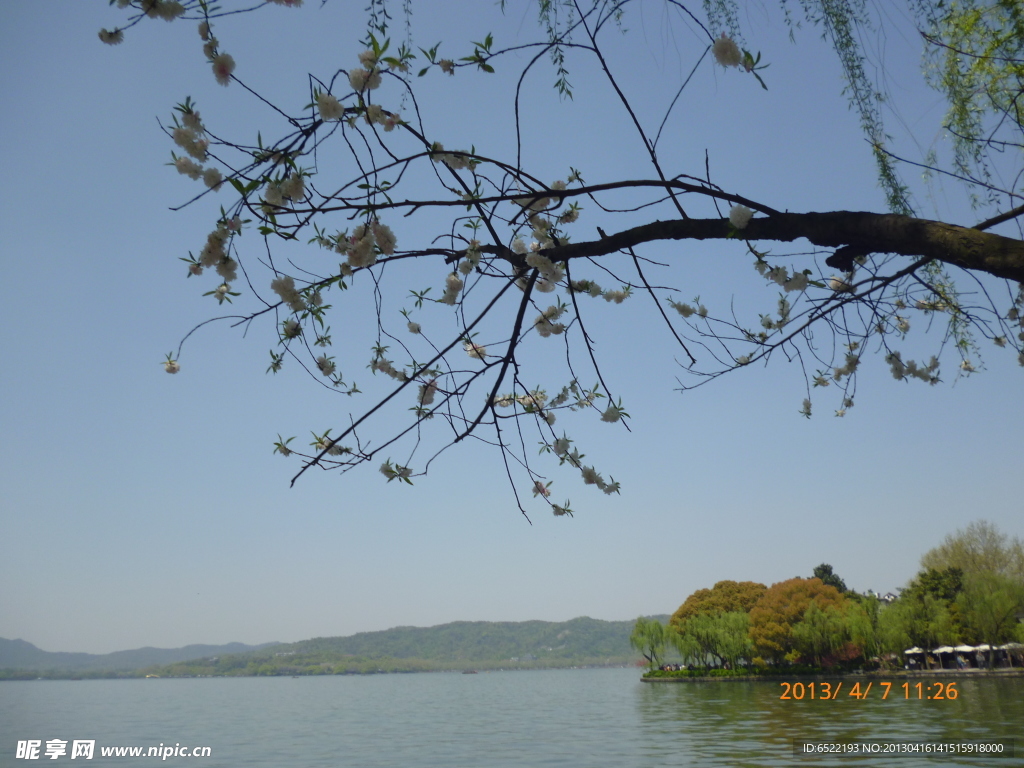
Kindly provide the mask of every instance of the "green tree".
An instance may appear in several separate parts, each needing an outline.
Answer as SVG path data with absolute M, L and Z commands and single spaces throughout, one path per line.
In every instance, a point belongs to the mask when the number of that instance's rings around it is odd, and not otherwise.
M 970 524 L 965 528 L 947 536 L 940 545 L 928 551 L 921 559 L 922 569 L 938 571 L 957 569 L 967 579 L 980 574 L 990 574 L 1006 578 L 1018 584 L 1024 584 L 1024 543 L 1017 537 L 1010 538 L 989 521 L 979 520 Z
M 662 659 L 669 636 L 668 628 L 656 619 L 647 619 L 643 617 L 639 617 L 630 636 L 630 645 L 643 655 L 651 669 L 661 666 Z
M 821 666 L 823 656 L 842 647 L 848 640 L 847 626 L 844 619 L 845 604 L 841 607 L 830 605 L 822 609 L 816 601 L 811 601 L 800 620 L 793 625 L 791 631 L 793 650 L 806 657 L 812 658 L 816 666 Z
M 534 39 L 501 47 L 492 33 L 427 50 L 396 42 L 385 0 L 370 0 L 365 35 L 340 46 L 335 70 L 306 76 L 276 105 L 228 53 L 239 12 L 287 12 L 276 3 L 120 0 L 117 29 L 100 31 L 100 40 L 116 45 L 133 26 L 183 18 L 200 22 L 206 57 L 218 82 L 252 96 L 276 123 L 249 126 L 237 135 L 218 129 L 228 106 L 179 103 L 167 127 L 175 170 L 201 183 L 195 202 L 204 207 L 221 190 L 187 274 L 204 277 L 201 291 L 219 304 L 236 301 L 236 323 L 268 338 L 273 373 L 295 365 L 332 390 L 352 396 L 353 412 L 317 429 L 308 448 L 279 437 L 274 451 L 300 460 L 292 482 L 312 467 L 348 471 L 367 466 L 400 483 L 411 483 L 450 445 L 493 444 L 519 500 L 531 491 L 538 505 L 561 517 L 573 512 L 569 501 L 553 495 L 543 467 L 569 466 L 583 485 L 617 494 L 620 485 L 589 464 L 563 427 L 586 417 L 611 423 L 628 420 L 628 412 L 609 387 L 587 324 L 596 297 L 618 304 L 641 294 L 649 303 L 644 334 L 661 324 L 691 376 L 684 389 L 774 358 L 808 361 L 807 378 L 846 414 L 866 350 L 879 349 L 895 379 L 938 383 L 944 361 L 965 372 L 975 370 L 980 336 L 1024 359 L 1021 334 L 1024 312 L 1024 240 L 987 230 L 1021 215 L 1019 111 L 1019 3 L 911 1 L 912 12 L 932 31 L 923 44 L 944 62 L 936 84 L 950 101 L 949 133 L 966 137 L 949 171 L 980 195 L 978 220 L 971 228 L 919 217 L 888 142 L 884 98 L 860 41 L 872 29 L 889 32 L 893 16 L 862 1 L 801 0 L 800 9 L 835 45 L 851 106 L 869 141 L 846 150 L 874 158 L 888 210 L 872 212 L 788 210 L 784 200 L 757 200 L 744 188 L 715 182 L 699 151 L 675 158 L 653 127 L 701 110 L 684 108 L 688 80 L 664 82 L 664 104 L 642 108 L 618 79 L 636 70 L 636 55 L 610 55 L 637 2 L 538 0 L 539 28 Z M 608 155 L 643 158 L 616 178 L 589 183 L 596 168 L 552 170 L 530 166 L 530 142 L 573 141 L 572 129 L 541 114 L 533 118 L 544 130 L 525 135 L 520 85 L 539 59 L 552 60 L 556 90 L 571 98 L 569 51 L 613 99 L 597 109 L 622 110 L 637 152 L 623 150 L 624 136 L 609 137 Z M 706 0 L 702 15 L 674 0 L 663 0 L 663 23 L 691 29 L 681 54 L 696 67 L 722 66 L 730 73 L 725 97 L 767 85 L 761 56 L 744 48 L 737 0 Z M 694 283 L 658 261 L 680 241 L 721 240 L 749 258 L 767 290 L 763 306 L 717 307 L 682 300 L 672 286 Z M 517 128 L 511 146 L 446 148 L 415 100 L 420 76 L 455 75 L 473 97 L 451 97 L 490 115 L 504 109 Z M 904 360 L 898 347 L 912 325 L 937 328 L 932 360 Z M 983 285 L 968 307 L 961 302 L 952 275 L 962 272 Z M 354 318 L 346 290 L 366 296 L 374 315 Z M 561 337 L 568 346 L 565 366 L 552 366 L 549 337 Z M 385 314 L 379 296 L 402 297 L 401 319 Z M 542 459 L 531 442 L 507 438 L 527 431 L 525 421 L 540 434 Z M 332 353 L 331 322 L 346 329 L 344 352 Z M 364 394 L 350 374 L 369 365 L 374 378 Z M 999 171 L 976 179 L 965 166 L 997 163 Z M 182 345 L 164 364 L 170 374 L 181 370 Z M 411 282 L 397 287 L 381 282 L 384 270 Z M 829 354 L 817 343 L 823 333 L 836 341 Z M 493 73 L 518 68 L 502 87 Z M 736 271 L 720 270 L 722 284 L 733 285 Z M 800 412 L 811 416 L 810 386 Z M 923 163 L 943 171 L 941 157 Z
M 884 651 L 903 658 L 903 651 L 912 646 L 928 650 L 943 644 L 954 644 L 958 641 L 957 629 L 946 601 L 928 593 L 917 596 L 901 597 L 881 611 L 879 619 L 881 644 Z
M 929 568 L 920 572 L 904 591 L 904 595 L 916 597 L 925 594 L 930 594 L 948 603 L 953 603 L 963 588 L 964 572 L 960 567 L 948 567 L 943 569 Z
M 740 611 L 733 611 L 720 614 L 714 618 L 718 626 L 719 636 L 719 656 L 734 669 L 742 660 L 750 660 L 753 655 L 754 647 L 749 635 L 750 619 L 748 613 Z
M 833 587 L 841 593 L 846 593 L 847 589 L 844 580 L 834 573 L 832 565 L 823 563 L 813 569 L 813 577 L 819 579 L 825 584 Z
M 882 605 L 880 600 L 872 595 L 866 595 L 857 600 L 848 600 L 845 605 L 845 613 L 843 618 L 845 626 L 845 631 L 851 641 L 860 648 L 864 656 L 869 660 L 881 656 L 883 649 L 881 622 Z
M 682 639 L 676 643 L 683 657 L 692 656 L 701 659 L 706 666 L 709 659 L 721 667 L 727 664 L 734 667 L 743 659 L 748 659 L 752 656 L 753 646 L 749 636 L 750 619 L 747 613 L 740 611 L 730 611 L 711 614 L 703 613 L 691 616 L 686 622 L 683 631 L 676 635 Z M 690 653 L 682 653 L 685 648 Z
M 1014 640 L 1018 624 L 1018 615 L 1024 614 L 1024 585 L 1000 575 L 989 573 L 981 573 L 969 576 L 956 601 L 964 628 L 971 642 L 993 646 Z M 992 664 L 993 654 L 990 646 L 987 656 L 989 668 Z

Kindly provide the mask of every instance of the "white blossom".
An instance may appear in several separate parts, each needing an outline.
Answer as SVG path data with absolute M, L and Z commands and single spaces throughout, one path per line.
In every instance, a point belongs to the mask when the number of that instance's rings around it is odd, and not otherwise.
M 98 34 L 100 40 L 104 43 L 110 45 L 117 45 L 124 41 L 124 35 L 122 29 L 117 29 L 111 30 L 101 29 Z
M 554 322 L 564 313 L 566 308 L 554 305 L 551 305 L 535 319 L 534 325 L 540 336 L 546 338 L 552 335 L 558 335 L 564 332 L 565 328 L 564 324 Z
M 432 404 L 437 390 L 436 379 L 433 379 L 425 384 L 420 386 L 419 391 L 419 401 L 420 405 L 425 406 Z
M 332 121 L 341 119 L 345 111 L 344 107 L 336 97 L 329 93 L 325 92 L 319 92 L 316 98 L 318 111 L 322 120 L 327 121 Z
M 622 412 L 620 408 L 614 404 L 610 404 L 608 408 L 602 413 L 601 421 L 613 423 L 618 421 L 621 417 Z
M 901 358 L 901 353 L 897 351 L 893 351 L 886 355 L 885 360 L 890 366 L 891 373 L 894 379 L 899 380 L 906 378 L 906 367 Z
M 298 201 L 304 199 L 306 194 L 304 178 L 301 174 L 295 173 L 285 178 L 280 184 L 280 188 L 282 196 L 293 201 Z
M 421 326 L 418 322 L 409 321 L 407 325 L 409 331 L 414 334 L 421 334 Z
M 378 221 L 374 220 L 371 227 L 377 246 L 384 255 L 393 255 L 395 250 L 396 242 L 396 237 L 390 228 L 386 225 L 382 224 Z
M 837 293 L 853 292 L 853 286 L 842 277 L 832 276 L 829 280 L 829 286 L 831 290 Z
M 190 155 L 201 162 L 206 160 L 208 144 L 207 140 L 200 138 L 198 131 L 186 125 L 176 127 L 172 133 L 172 138 L 176 144 L 186 151 Z
M 742 60 L 742 54 L 736 43 L 728 36 L 723 32 L 719 38 L 715 40 L 712 46 L 712 52 L 717 63 L 724 67 L 738 67 Z
M 218 192 L 222 182 L 221 172 L 216 167 L 209 167 L 203 173 L 203 180 L 206 186 Z
M 263 191 L 263 199 L 266 204 L 275 207 L 279 207 L 283 205 L 284 199 L 279 182 L 269 182 Z
M 217 82 L 223 86 L 227 86 L 230 82 L 231 76 L 235 68 L 235 62 L 229 54 L 223 53 L 212 59 L 212 68 Z
M 802 403 L 802 407 L 800 411 L 800 414 L 808 418 L 811 416 L 811 401 L 808 399 L 804 399 Z
M 183 5 L 175 0 L 159 0 L 155 5 L 155 12 L 158 17 L 166 21 L 172 21 L 179 16 L 185 13 L 185 9 Z
M 809 282 L 809 278 L 807 274 L 803 272 L 797 272 L 792 275 L 793 276 L 782 285 L 783 289 L 788 292 L 795 291 L 804 291 L 807 287 Z
M 446 279 L 445 291 L 440 301 L 445 304 L 452 305 L 456 304 L 459 294 L 464 286 L 463 282 L 454 271 Z
M 183 124 L 198 136 L 204 133 L 205 129 L 202 123 L 200 113 L 194 110 L 193 110 L 182 113 L 181 118 Z
M 367 268 L 376 263 L 375 241 L 372 228 L 365 225 L 360 225 L 353 232 L 349 239 L 347 250 L 349 266 L 356 268 Z
M 193 180 L 199 179 L 203 174 L 203 167 L 186 157 L 182 156 L 175 159 L 175 166 L 179 173 L 189 176 Z
M 350 72 L 349 77 L 350 85 L 355 91 L 360 92 L 367 90 L 373 90 L 379 87 L 381 83 L 381 76 L 378 70 L 374 69 L 369 70 L 361 68 L 355 68 Z
M 274 279 L 271 283 L 271 289 L 286 303 L 295 311 L 300 311 L 304 308 L 305 304 L 300 294 L 295 286 L 294 280 L 291 276 L 285 275 Z
M 753 211 L 745 206 L 741 205 L 736 205 L 731 208 L 729 215 L 729 222 L 737 229 L 743 230 L 747 226 L 753 215 Z
M 386 118 L 383 108 L 377 104 L 367 104 L 364 117 L 368 124 L 384 124 Z
M 180 370 L 180 365 L 177 360 L 169 359 L 163 363 L 166 372 L 170 374 L 177 374 Z
M 531 411 L 542 409 L 546 403 L 547 397 L 543 391 L 535 390 L 531 392 L 520 396 L 516 398 L 520 405 L 526 410 Z
M 358 56 L 360 63 L 368 70 L 373 69 L 377 63 L 377 57 L 375 53 L 372 49 L 367 49 L 360 53 Z
M 227 256 L 225 248 L 229 235 L 228 230 L 223 225 L 219 225 L 216 229 L 208 235 L 206 243 L 200 253 L 199 260 L 203 267 L 211 267 L 215 266 L 223 260 Z
M 438 63 L 441 70 L 446 73 L 450 75 L 454 75 L 455 70 L 455 66 L 453 61 L 448 59 L 441 59 Z
M 406 381 L 408 377 L 405 372 L 394 368 L 393 363 L 385 358 L 378 358 L 371 363 L 371 369 L 384 373 L 394 379 L 400 381 Z
M 847 353 L 844 365 L 833 369 L 833 380 L 838 381 L 843 377 L 851 375 L 858 368 L 860 357 L 851 353 Z
M 336 364 L 325 355 L 322 355 L 316 359 L 316 363 L 322 374 L 326 377 L 330 377 L 336 371 Z
M 467 340 L 463 346 L 467 354 L 472 358 L 483 360 L 485 359 L 487 354 L 486 347 Z
M 234 282 L 237 278 L 237 262 L 232 258 L 225 256 L 216 266 L 216 272 L 223 278 L 225 282 Z
M 696 309 L 685 303 L 678 303 L 672 300 L 669 300 L 670 305 L 684 318 L 690 318 L 696 311 Z

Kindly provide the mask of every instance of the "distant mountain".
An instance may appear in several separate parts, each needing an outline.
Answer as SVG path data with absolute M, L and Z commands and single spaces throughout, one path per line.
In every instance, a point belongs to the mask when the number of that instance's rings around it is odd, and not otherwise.
M 229 654 L 236 654 L 259 650 L 277 644 L 248 645 L 241 643 L 231 643 L 224 645 L 189 645 L 181 648 L 167 649 L 148 647 L 105 654 L 96 654 L 43 651 L 32 644 L 20 639 L 11 640 L 0 638 L 0 669 L 46 671 L 130 671 L 149 666 Z
M 316 638 L 289 644 L 272 643 L 256 646 L 234 643 L 226 645 L 192 645 L 175 649 L 144 648 L 102 655 L 45 652 L 22 640 L 0 640 L 0 677 L 27 678 L 36 675 L 51 677 L 108 672 L 124 676 L 152 674 L 156 676 L 326 674 L 398 671 L 406 672 L 451 669 L 540 668 L 629 663 L 639 657 L 628 641 L 635 621 L 605 621 L 582 617 L 563 622 L 530 621 L 518 622 L 456 622 L 430 627 L 401 627 L 343 637 Z M 668 615 L 651 617 L 666 623 Z
M 628 640 L 635 621 L 605 621 L 582 617 L 564 622 L 529 621 L 519 622 L 456 622 L 430 627 L 398 627 L 382 631 L 360 633 L 346 637 L 318 638 L 274 647 L 274 653 L 279 656 L 285 653 L 306 654 L 331 654 L 343 656 L 386 657 L 397 659 L 420 659 L 438 662 L 497 661 L 528 657 L 552 659 L 573 659 L 633 656 L 634 652 Z

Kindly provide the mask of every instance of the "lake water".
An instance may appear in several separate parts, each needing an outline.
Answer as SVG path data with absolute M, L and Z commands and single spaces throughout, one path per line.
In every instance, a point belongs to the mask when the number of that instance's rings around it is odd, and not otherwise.
M 959 680 L 957 700 L 907 700 L 895 685 L 884 702 L 876 689 L 864 701 L 842 695 L 834 700 L 780 700 L 781 687 L 773 682 L 642 684 L 637 669 L 591 669 L 524 672 L 309 677 L 0 682 L 0 767 L 42 764 L 15 757 L 18 740 L 68 740 L 68 754 L 44 763 L 100 766 L 142 764 L 213 766 L 457 768 L 577 766 L 591 768 L 666 766 L 935 766 L 939 765 L 1024 766 L 1024 678 Z M 899 757 L 799 758 L 793 756 L 793 741 L 901 740 L 955 741 L 1016 738 L 1016 758 Z M 100 747 L 173 745 L 211 746 L 212 756 L 203 758 L 101 757 Z M 96 740 L 94 759 L 70 761 L 72 740 Z

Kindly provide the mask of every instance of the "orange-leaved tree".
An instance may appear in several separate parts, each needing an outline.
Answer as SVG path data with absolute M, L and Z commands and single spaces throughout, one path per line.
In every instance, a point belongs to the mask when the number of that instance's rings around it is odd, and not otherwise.
M 781 662 L 789 653 L 792 660 L 797 643 L 792 630 L 804 617 L 811 604 L 815 603 L 822 612 L 830 608 L 843 609 L 846 599 L 838 590 L 825 584 L 818 578 L 795 578 L 771 585 L 750 611 L 750 636 L 758 653 L 765 658 Z
M 748 613 L 766 591 L 767 587 L 763 584 L 750 581 L 738 582 L 730 580 L 718 581 L 712 589 L 701 589 L 691 594 L 673 615 L 668 623 L 679 632 L 683 632 L 687 618 L 699 615 L 713 615 L 729 612 L 738 612 Z

